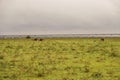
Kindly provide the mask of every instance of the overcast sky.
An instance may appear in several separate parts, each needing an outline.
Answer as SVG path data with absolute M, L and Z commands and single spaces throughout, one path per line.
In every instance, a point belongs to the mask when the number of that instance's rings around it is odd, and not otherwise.
M 120 0 L 0 0 L 0 34 L 91 34 L 110 33 L 120 33 Z

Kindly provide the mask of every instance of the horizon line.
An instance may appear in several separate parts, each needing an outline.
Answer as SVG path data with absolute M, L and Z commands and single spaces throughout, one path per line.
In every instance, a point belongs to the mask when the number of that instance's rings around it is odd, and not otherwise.
M 63 33 L 65 34 L 0 34 L 1 35 L 120 35 L 120 33 L 103 33 L 97 34 L 99 33 L 93 34 L 94 33 L 88 34 L 79 34 L 75 33 L 77 34 L 73 33 L 71 34 L 67 34 Z

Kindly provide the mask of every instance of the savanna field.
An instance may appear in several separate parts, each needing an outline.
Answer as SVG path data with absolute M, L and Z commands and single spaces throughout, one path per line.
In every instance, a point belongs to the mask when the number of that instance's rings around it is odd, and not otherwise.
M 42 41 L 36 41 L 32 39 L 1 39 L 0 42 L 0 80 L 120 80 L 120 38 L 105 38 L 105 41 L 100 40 L 100 38 L 73 38 L 67 39 L 61 38 L 63 39 L 45 39 Z

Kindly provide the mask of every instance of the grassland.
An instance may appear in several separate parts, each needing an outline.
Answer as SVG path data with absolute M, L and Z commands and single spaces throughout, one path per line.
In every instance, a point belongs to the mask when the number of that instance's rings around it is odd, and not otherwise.
M 120 80 L 120 38 L 105 38 L 105 41 L 102 41 L 98 38 L 80 38 L 82 39 L 77 38 L 75 39 L 46 39 L 42 41 L 35 41 L 31 39 L 1 39 L 0 42 L 0 80 Z

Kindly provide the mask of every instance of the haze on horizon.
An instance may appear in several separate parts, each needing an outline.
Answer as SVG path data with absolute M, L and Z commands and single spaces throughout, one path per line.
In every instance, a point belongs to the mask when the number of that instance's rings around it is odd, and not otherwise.
M 112 34 L 116 33 L 120 33 L 120 0 L 0 0 L 0 34 L 104 34 L 108 33 Z

